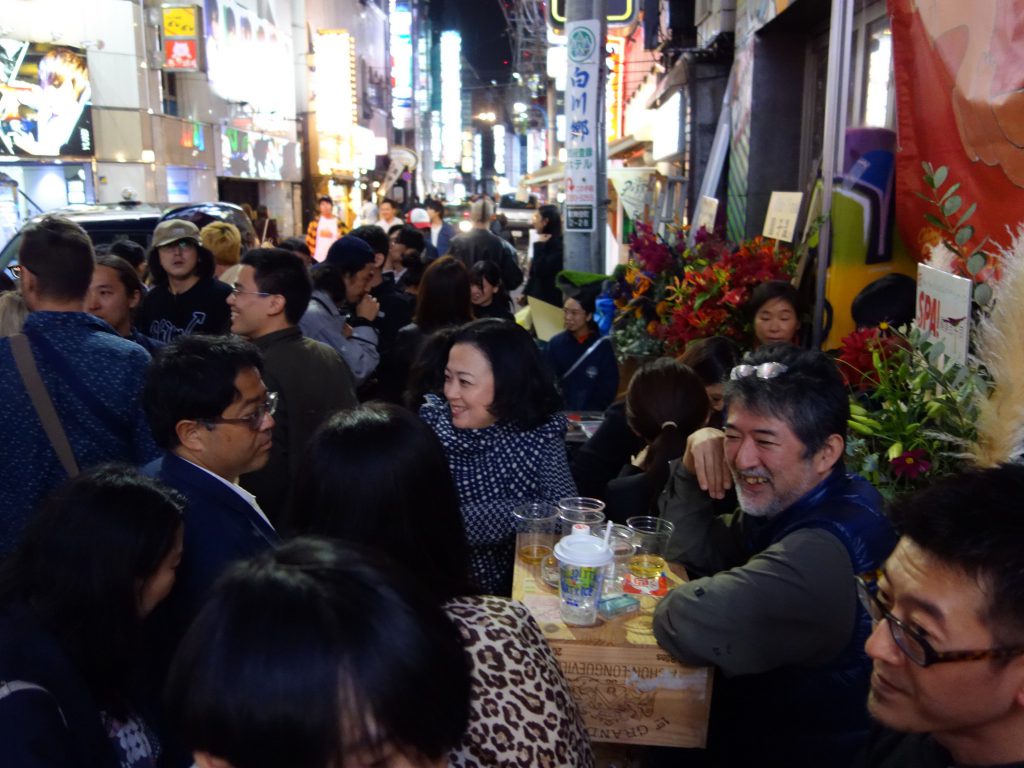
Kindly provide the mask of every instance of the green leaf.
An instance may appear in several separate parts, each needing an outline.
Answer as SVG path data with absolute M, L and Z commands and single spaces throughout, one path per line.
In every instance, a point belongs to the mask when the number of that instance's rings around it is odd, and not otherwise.
M 967 260 L 967 271 L 972 277 L 978 274 L 987 265 L 987 258 L 982 252 L 976 252 Z
M 977 208 L 977 203 L 972 203 L 967 210 L 961 217 L 957 222 L 956 227 L 959 228 L 963 226 L 970 218 L 975 212 Z
M 942 202 L 942 210 L 945 216 L 952 216 L 959 210 L 962 204 L 961 196 L 955 195 Z
M 699 310 L 703 303 L 704 303 L 710 298 L 711 294 L 707 292 L 703 292 L 705 293 L 698 294 L 694 303 L 694 310 Z
M 933 167 L 930 162 L 924 161 L 922 163 L 922 167 L 925 173 L 930 175 L 934 173 Z
M 945 230 L 947 225 L 943 222 L 934 215 L 929 213 L 925 213 L 924 217 L 927 222 L 940 229 Z
M 981 306 L 985 306 L 991 302 L 993 295 L 992 289 L 990 285 L 986 283 L 980 283 L 975 286 L 974 291 L 974 301 Z
M 968 225 L 961 228 L 956 232 L 955 239 L 956 244 L 962 247 L 973 237 L 974 231 L 972 226 Z
M 961 184 L 959 182 L 950 186 L 946 191 L 940 198 L 940 202 L 943 202 L 953 194 L 960 188 Z
M 936 187 L 941 187 L 946 181 L 948 174 L 948 168 L 944 166 L 940 166 L 933 174 Z
M 932 197 L 928 196 L 914 190 L 914 194 L 921 199 L 929 203 L 933 203 L 934 201 Z
M 928 360 L 931 365 L 936 366 L 940 357 L 942 356 L 945 350 L 943 341 L 939 341 L 932 345 L 927 354 Z

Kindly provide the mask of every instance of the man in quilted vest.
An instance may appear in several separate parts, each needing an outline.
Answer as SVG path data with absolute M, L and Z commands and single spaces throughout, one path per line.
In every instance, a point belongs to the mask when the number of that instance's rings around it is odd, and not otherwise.
M 662 516 L 676 524 L 667 557 L 685 564 L 693 580 L 666 595 L 655 612 L 654 627 L 658 642 L 684 663 L 715 665 L 719 670 L 712 705 L 710 746 L 721 765 L 799 768 L 803 766 L 847 766 L 867 736 L 869 724 L 865 703 L 871 666 L 862 648 L 872 626 L 866 612 L 858 603 L 854 575 L 878 569 L 895 544 L 895 534 L 881 511 L 883 499 L 865 479 L 845 473 L 843 461 L 849 407 L 846 390 L 833 362 L 825 354 L 777 343 L 762 347 L 733 369 L 725 390 L 724 460 L 736 488 L 740 510 L 731 515 L 715 516 L 711 498 L 700 490 L 694 472 L 694 446 L 675 467 L 659 503 Z

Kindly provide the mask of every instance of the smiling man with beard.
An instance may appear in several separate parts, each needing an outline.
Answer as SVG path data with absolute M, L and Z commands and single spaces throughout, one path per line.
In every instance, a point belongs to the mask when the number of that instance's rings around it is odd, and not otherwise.
M 733 515 L 715 516 L 711 498 L 698 489 L 690 453 L 678 462 L 658 504 L 663 517 L 676 523 L 669 554 L 699 577 L 672 591 L 655 609 L 654 630 L 659 643 L 684 663 L 716 665 L 722 673 L 715 684 L 709 748 L 716 752 L 717 766 L 847 766 L 869 731 L 865 700 L 871 667 L 862 647 L 871 629 L 870 618 L 857 601 L 853 575 L 877 569 L 896 543 L 892 528 L 881 512 L 882 498 L 864 479 L 845 473 L 843 458 L 849 408 L 846 390 L 833 362 L 824 354 L 778 344 L 762 347 L 733 369 L 725 390 L 724 458 L 733 478 L 741 509 Z

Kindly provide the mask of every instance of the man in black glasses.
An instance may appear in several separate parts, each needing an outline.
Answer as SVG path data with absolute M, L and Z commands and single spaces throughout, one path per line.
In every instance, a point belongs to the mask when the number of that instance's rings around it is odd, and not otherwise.
M 903 537 L 881 570 L 857 577 L 857 589 L 875 624 L 865 647 L 874 664 L 867 708 L 884 727 L 873 735 L 861 764 L 865 768 L 908 768 L 960 766 L 1024 766 L 1024 515 L 1020 506 L 1024 495 L 1024 466 L 1007 465 L 992 469 L 970 471 L 929 488 L 897 504 L 891 514 Z
M 265 466 L 270 456 L 277 398 L 263 381 L 263 359 L 253 344 L 231 336 L 190 335 L 160 349 L 151 364 L 143 392 L 143 404 L 155 441 L 166 453 L 144 470 L 185 496 L 183 553 L 172 592 L 147 619 L 148 651 L 147 694 L 159 722 L 160 690 L 179 639 L 194 619 L 212 585 L 231 564 L 256 555 L 280 544 L 280 538 L 260 506 L 260 501 L 237 483 L 241 475 Z M 158 722 L 161 743 L 172 754 L 178 748 L 171 734 Z M 187 765 L 182 754 L 180 762 L 172 758 L 166 765 Z
M 825 354 L 779 343 L 760 348 L 733 369 L 725 388 L 724 459 L 736 488 L 740 511 L 716 516 L 711 497 L 701 491 L 685 460 L 677 463 L 659 502 L 661 515 L 676 524 L 667 558 L 684 563 L 696 579 L 670 592 L 655 609 L 654 630 L 660 644 L 683 662 L 715 665 L 724 673 L 716 679 L 709 746 L 716 754 L 716 765 L 792 768 L 848 766 L 871 727 L 864 702 L 871 668 L 862 648 L 872 626 L 865 610 L 858 605 L 852 575 L 878 568 L 895 545 L 895 535 L 881 511 L 882 499 L 866 480 L 847 474 L 842 463 L 849 407 L 846 389 L 833 362 Z

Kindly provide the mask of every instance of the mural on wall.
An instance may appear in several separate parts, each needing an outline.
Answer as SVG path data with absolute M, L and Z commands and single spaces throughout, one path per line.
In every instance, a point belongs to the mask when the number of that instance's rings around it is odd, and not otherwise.
M 29 42 L 5 38 L 0 41 L 0 155 L 39 157 L 86 157 L 94 154 L 91 115 L 91 90 L 85 50 L 69 46 Z
M 920 257 L 939 241 L 939 233 L 922 218 L 934 208 L 913 193 L 926 191 L 922 179 L 922 161 L 949 168 L 949 180 L 961 184 L 957 193 L 966 203 L 978 203 L 972 222 L 977 235 L 967 246 L 979 247 L 983 235 L 1006 246 L 1009 237 L 1006 227 L 1016 225 L 1024 216 L 1020 203 L 1024 189 L 1024 93 L 1020 77 L 1024 67 L 1024 47 L 1013 37 L 1020 34 L 1018 3 L 1013 0 L 974 0 L 970 3 L 953 3 L 936 0 L 888 0 L 892 23 L 899 140 L 896 183 L 897 225 L 907 245 Z M 914 84 L 929 83 L 924 90 Z

